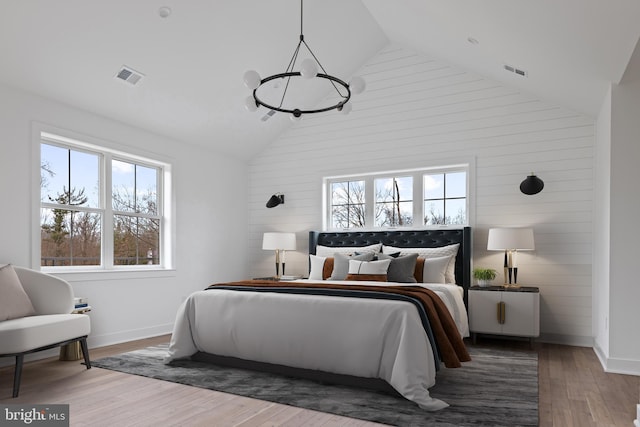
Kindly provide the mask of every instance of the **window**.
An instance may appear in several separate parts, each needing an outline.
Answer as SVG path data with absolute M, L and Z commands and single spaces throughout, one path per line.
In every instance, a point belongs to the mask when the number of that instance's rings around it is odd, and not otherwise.
M 325 186 L 329 193 L 327 198 L 329 202 L 326 207 L 326 223 L 330 229 L 408 227 L 418 227 L 436 225 L 468 225 L 468 171 L 469 165 L 456 166 L 408 171 L 373 174 L 346 178 L 338 177 L 325 179 Z
M 162 240 L 169 228 L 164 216 L 169 165 L 156 161 L 112 150 L 60 136 L 42 132 L 40 139 L 40 265 L 44 267 L 77 267 L 106 269 L 123 268 L 127 266 L 168 267 L 170 257 Z

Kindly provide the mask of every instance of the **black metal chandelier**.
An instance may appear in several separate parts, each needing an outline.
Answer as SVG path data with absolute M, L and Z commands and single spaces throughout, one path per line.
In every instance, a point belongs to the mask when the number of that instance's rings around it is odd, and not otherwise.
M 244 73 L 244 82 L 247 87 L 252 90 L 252 95 L 246 99 L 245 107 L 250 111 L 255 111 L 261 106 L 271 110 L 291 114 L 291 120 L 300 120 L 304 114 L 320 113 L 336 109 L 347 115 L 352 109 L 350 101 L 352 94 L 358 94 L 364 91 L 366 85 L 364 79 L 358 76 L 354 77 L 348 84 L 342 80 L 329 74 L 321 64 L 304 39 L 303 30 L 303 0 L 300 0 L 300 32 L 299 41 L 285 72 L 269 76 L 262 80 L 257 71 L 251 70 Z M 331 84 L 338 95 L 339 99 L 337 103 L 325 107 L 314 109 L 306 109 L 289 106 L 285 104 L 285 98 L 292 78 L 312 79 L 317 78 L 326 80 Z M 285 86 L 279 104 L 274 105 L 265 101 L 258 96 L 258 89 L 267 83 L 279 79 L 286 79 Z M 300 50 L 303 45 L 312 57 L 301 60 L 299 71 L 294 71 Z

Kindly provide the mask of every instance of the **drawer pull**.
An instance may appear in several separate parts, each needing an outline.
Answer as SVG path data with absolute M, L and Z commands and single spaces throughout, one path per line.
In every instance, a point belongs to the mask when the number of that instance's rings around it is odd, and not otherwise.
M 499 324 L 504 324 L 506 319 L 506 306 L 505 302 L 501 301 L 502 302 L 497 303 L 497 320 Z

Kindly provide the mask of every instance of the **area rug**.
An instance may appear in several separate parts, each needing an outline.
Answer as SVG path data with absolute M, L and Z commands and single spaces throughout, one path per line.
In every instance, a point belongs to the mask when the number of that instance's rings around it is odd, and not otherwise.
M 175 361 L 166 366 L 162 361 L 167 349 L 166 345 L 153 347 L 92 361 L 92 366 L 168 381 L 329 413 L 396 426 L 510 426 L 538 426 L 538 372 L 537 353 L 531 352 L 473 347 L 469 349 L 473 361 L 464 363 L 462 368 L 452 369 L 442 368 L 437 375 L 437 383 L 430 391 L 431 395 L 448 403 L 450 407 L 434 412 L 424 411 L 415 404 L 399 396 L 371 390 L 326 384 L 256 371 L 217 366 L 207 363 L 187 360 Z

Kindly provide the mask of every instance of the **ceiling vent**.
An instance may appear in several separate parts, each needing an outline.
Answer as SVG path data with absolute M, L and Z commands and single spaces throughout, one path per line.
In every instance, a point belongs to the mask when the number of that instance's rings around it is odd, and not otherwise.
M 527 77 L 528 74 L 527 71 L 520 69 L 510 65 L 505 64 L 503 67 L 506 70 L 510 72 L 523 77 Z
M 144 76 L 143 74 L 138 72 L 127 66 L 123 66 L 118 72 L 115 77 L 119 79 L 132 85 L 136 85 Z

